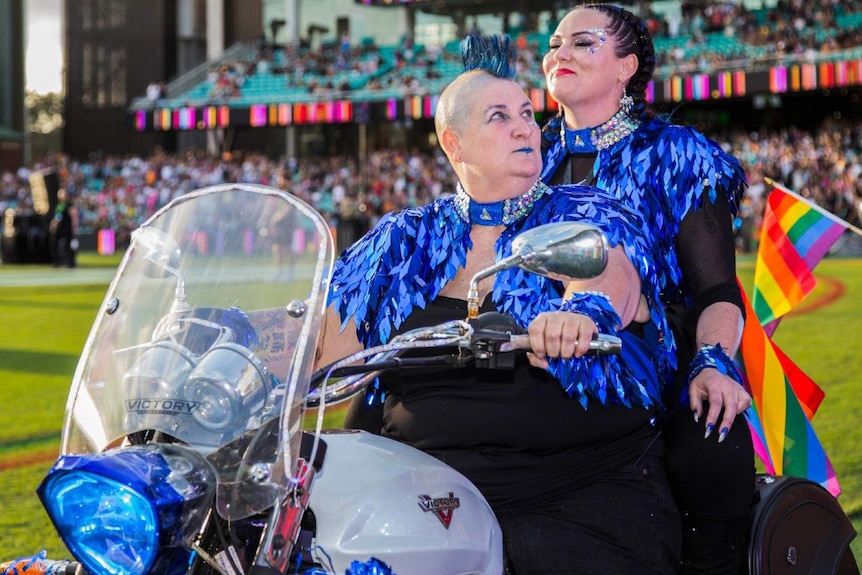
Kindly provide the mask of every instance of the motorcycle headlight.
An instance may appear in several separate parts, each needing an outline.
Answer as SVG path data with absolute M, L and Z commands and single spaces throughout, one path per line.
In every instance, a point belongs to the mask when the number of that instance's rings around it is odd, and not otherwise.
M 58 460 L 37 489 L 37 493 L 51 520 L 69 550 L 90 575 L 145 575 L 149 573 L 185 573 L 191 554 L 189 548 L 212 504 L 216 482 L 213 470 L 198 452 L 176 445 L 148 445 L 119 448 L 101 454 L 78 456 L 63 456 Z
M 196 358 L 186 348 L 169 341 L 161 341 L 150 344 L 147 348 L 124 375 L 123 387 L 127 392 L 129 398 L 152 398 L 161 399 L 175 397 L 178 388 L 196 364 Z
M 202 427 L 219 435 L 222 443 L 232 440 L 244 432 L 251 417 L 261 412 L 272 387 L 271 378 L 260 360 L 247 348 L 238 344 L 226 343 L 210 350 L 203 356 L 187 378 L 183 394 L 186 400 L 198 406 L 191 416 Z
M 176 407 L 182 403 L 179 391 L 188 375 L 196 364 L 195 358 L 186 348 L 169 341 L 160 341 L 150 345 L 125 374 L 122 385 L 126 395 L 125 400 L 126 415 L 123 429 L 128 433 L 144 429 L 156 429 L 169 433 L 173 433 L 177 418 L 176 411 L 182 412 L 182 408 Z

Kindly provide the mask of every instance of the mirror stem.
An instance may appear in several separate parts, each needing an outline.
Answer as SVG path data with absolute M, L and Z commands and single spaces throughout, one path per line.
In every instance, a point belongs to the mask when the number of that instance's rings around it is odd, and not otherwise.
M 175 293 L 175 298 L 171 310 L 172 314 L 178 312 L 182 313 L 190 311 L 191 308 L 186 299 L 184 284 L 184 280 L 182 277 L 178 277 L 177 287 Z
M 520 253 L 508 257 L 488 268 L 482 270 L 475 274 L 470 282 L 467 297 L 467 320 L 478 318 L 480 304 L 478 290 L 478 285 L 481 280 L 500 271 L 514 267 L 520 264 L 529 254 Z

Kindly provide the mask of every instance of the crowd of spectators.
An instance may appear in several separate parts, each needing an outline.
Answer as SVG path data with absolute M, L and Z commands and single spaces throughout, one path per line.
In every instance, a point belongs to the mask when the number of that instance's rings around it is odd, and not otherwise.
M 60 153 L 13 172 L 0 172 L 0 215 L 10 209 L 23 215 L 33 211 L 29 177 L 32 171 L 54 172 L 77 206 L 80 234 L 94 233 L 103 228 L 113 229 L 121 246 L 127 240 L 131 231 L 174 198 L 202 187 L 225 183 L 258 183 L 288 190 L 315 207 L 336 225 L 340 218 L 361 215 L 372 223 L 384 213 L 424 203 L 454 188 L 454 177 L 444 157 L 439 152 L 399 151 L 380 151 L 369 154 L 361 169 L 356 158 L 344 156 L 273 160 L 259 153 L 239 154 L 232 157 L 212 158 L 201 152 L 178 155 L 159 152 L 149 157 L 94 157 L 86 161 L 75 161 Z
M 266 45 L 265 50 L 270 53 L 274 64 L 273 73 L 284 73 L 289 86 L 305 88 L 310 94 L 321 95 L 336 92 L 349 92 L 359 83 L 376 78 L 384 62 L 384 57 L 376 44 L 370 40 L 353 45 L 345 35 L 339 42 L 324 42 L 314 48 L 306 41 L 291 43 L 281 47 Z
M 657 52 L 657 68 L 660 74 L 681 73 L 696 71 L 707 72 L 718 69 L 745 66 L 749 68 L 760 63 L 771 65 L 779 62 L 812 60 L 817 56 L 862 46 L 862 28 L 858 24 L 847 27 L 839 26 L 837 14 L 856 14 L 862 10 L 860 0 L 835 0 L 815 4 L 804 0 L 780 0 L 772 9 L 759 11 L 759 16 L 741 2 L 728 2 L 702 1 L 682 3 L 681 19 L 667 20 L 654 15 L 647 17 L 654 26 L 657 39 L 686 37 L 688 42 Z M 718 34 L 733 40 L 733 48 L 711 49 L 706 39 L 708 34 Z
M 653 11 L 650 2 L 642 2 L 637 8 L 656 39 L 656 75 L 661 77 L 676 73 L 707 72 L 722 69 L 776 64 L 782 62 L 811 60 L 820 55 L 862 46 L 862 24 L 858 23 L 845 27 L 839 25 L 837 15 L 862 13 L 862 0 L 828 0 L 816 3 L 805 0 L 779 0 L 774 7 L 751 10 L 738 0 L 685 0 L 677 16 L 664 16 Z M 358 88 L 372 92 L 396 88 L 408 95 L 423 95 L 438 88 L 434 81 L 445 75 L 445 63 L 458 60 L 457 51 L 450 46 L 427 45 L 417 46 L 408 38 L 398 45 L 381 49 L 370 38 L 354 43 L 345 35 L 337 41 L 327 40 L 312 46 L 310 39 L 277 46 L 262 40 L 249 60 L 233 60 L 213 69 L 207 81 L 212 99 L 221 100 L 241 95 L 244 80 L 249 74 L 271 73 L 285 76 L 286 87 L 303 88 L 311 95 L 323 97 L 344 97 Z M 547 48 L 541 34 L 526 29 L 513 34 L 517 44 L 519 77 L 524 87 L 544 87 L 541 59 Z M 709 35 L 724 36 L 728 41 L 718 46 L 706 40 Z M 478 28 L 470 33 L 483 33 Z
M 51 156 L 19 170 L 0 174 L 0 214 L 10 208 L 22 214 L 33 209 L 28 177 L 31 170 L 53 170 L 74 201 L 79 213 L 79 233 L 92 233 L 104 228 L 114 229 L 120 246 L 126 241 L 131 230 L 176 196 L 210 185 L 232 182 L 260 183 L 288 190 L 309 203 L 337 225 L 340 219 L 362 217 L 372 225 L 382 214 L 422 204 L 455 191 L 455 176 L 439 151 L 381 150 L 372 152 L 360 163 L 355 156 L 273 159 L 254 153 L 214 159 L 200 152 L 177 155 L 158 152 L 149 157 L 94 157 L 86 161 L 76 161 L 62 155 Z M 791 127 L 750 132 L 734 130 L 712 136 L 742 161 L 750 182 L 740 219 L 740 249 L 752 249 L 769 187 L 763 180 L 765 175 L 804 195 L 848 222 L 859 225 L 859 209 L 862 199 L 862 122 L 837 122 L 830 120 L 812 133 Z
M 765 176 L 799 193 L 837 216 L 858 227 L 862 226 L 862 121 L 848 122 L 828 119 L 814 132 L 803 131 L 791 126 L 779 129 L 762 129 L 751 133 L 738 130 L 715 136 L 743 163 L 750 184 L 744 199 L 741 211 L 739 243 L 743 251 L 750 251 L 757 239 L 760 220 L 771 185 L 763 181 Z
M 656 78 L 662 78 L 674 74 L 769 66 L 781 63 L 813 61 L 822 56 L 862 47 L 862 0 L 828 0 L 816 3 L 805 0 L 779 0 L 774 6 L 751 9 L 738 0 L 685 0 L 677 14 L 655 12 L 651 3 L 642 1 L 637 8 L 656 40 Z M 276 45 L 262 38 L 247 56 L 218 63 L 209 71 L 204 85 L 208 101 L 223 102 L 244 95 L 243 87 L 249 77 L 255 75 L 282 78 L 284 83 L 273 89 L 298 89 L 316 98 L 374 97 L 375 93 L 394 90 L 403 95 L 436 94 L 461 65 L 456 43 L 415 45 L 409 36 L 396 45 L 380 47 L 369 37 L 354 43 L 345 35 L 337 40 L 303 38 L 296 42 Z M 547 50 L 547 36 L 555 23 L 549 22 L 545 32 L 523 28 L 510 31 L 516 45 L 518 78 L 524 88 L 544 88 L 541 58 Z M 165 96 L 165 84 L 153 82 L 147 89 L 147 98 L 153 105 Z M 469 33 L 484 34 L 475 22 Z

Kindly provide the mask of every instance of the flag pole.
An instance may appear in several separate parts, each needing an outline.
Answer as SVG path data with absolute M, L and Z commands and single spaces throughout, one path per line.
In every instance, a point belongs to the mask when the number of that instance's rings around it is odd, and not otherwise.
M 765 183 L 795 197 L 831 220 L 844 226 L 858 235 L 862 236 L 862 229 L 849 223 L 845 220 L 833 214 L 827 210 L 805 198 L 776 181 L 771 178 L 764 176 L 763 179 Z

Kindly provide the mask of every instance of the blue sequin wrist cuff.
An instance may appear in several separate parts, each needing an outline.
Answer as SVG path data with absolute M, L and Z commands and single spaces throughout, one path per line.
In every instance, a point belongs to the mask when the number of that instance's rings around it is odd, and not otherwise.
M 720 344 L 703 346 L 695 355 L 689 367 L 685 380 L 686 388 L 690 385 L 693 380 L 703 369 L 710 368 L 716 369 L 721 373 L 733 379 L 741 385 L 743 384 L 742 377 L 733 360 L 724 350 Z
M 598 400 L 601 404 L 620 404 L 628 407 L 653 405 L 655 399 L 647 388 L 631 371 L 618 355 L 604 355 L 600 354 L 568 359 L 556 358 L 548 358 L 548 370 L 561 384 L 565 392 L 571 397 L 575 397 L 586 410 L 590 399 Z M 560 306 L 560 311 L 567 311 L 588 316 L 595 322 L 600 333 L 616 336 L 621 325 L 620 317 L 605 294 L 597 292 L 582 292 L 574 295 Z
M 617 335 L 621 322 L 619 315 L 613 307 L 607 295 L 599 292 L 589 292 L 578 292 L 561 304 L 560 311 L 568 311 L 588 316 L 595 322 L 600 333 L 612 335 Z

